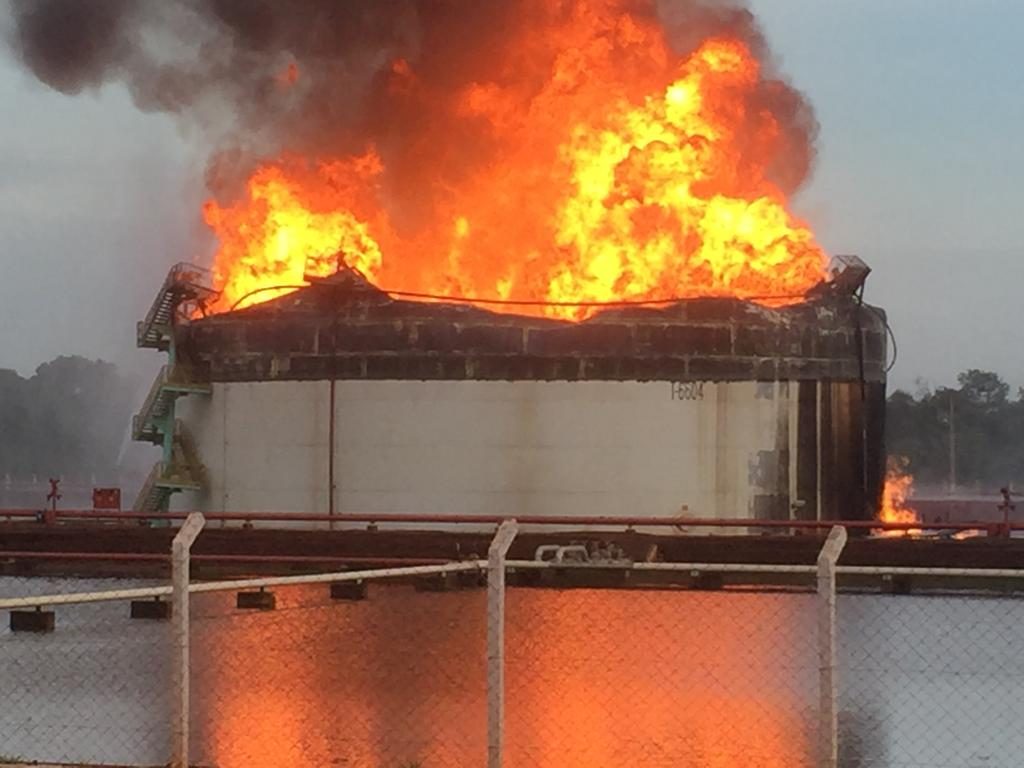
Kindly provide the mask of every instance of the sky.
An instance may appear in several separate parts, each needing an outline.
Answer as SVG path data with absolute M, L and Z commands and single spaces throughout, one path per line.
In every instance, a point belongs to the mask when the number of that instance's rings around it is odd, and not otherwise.
M 899 347 L 889 385 L 914 390 L 924 381 L 936 386 L 953 383 L 957 373 L 970 367 L 997 371 L 1015 387 L 1024 385 L 1024 321 L 1019 296 L 1024 280 L 1024 105 L 1024 4 L 1016 0 L 751 0 L 782 70 L 814 105 L 821 126 L 815 175 L 793 204 L 830 253 L 857 253 L 873 267 L 866 298 L 887 310 Z M 147 371 L 160 362 L 158 353 L 134 348 L 134 330 L 171 263 L 197 258 L 204 149 L 168 117 L 137 112 L 124 89 L 114 84 L 70 98 L 45 88 L 0 49 L 0 365 L 30 375 L 37 365 L 63 353 L 111 360 L 132 371 Z

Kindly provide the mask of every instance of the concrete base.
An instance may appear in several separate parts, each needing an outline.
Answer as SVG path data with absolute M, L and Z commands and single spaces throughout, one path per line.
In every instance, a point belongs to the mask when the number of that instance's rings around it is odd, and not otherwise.
M 883 576 L 882 581 L 882 591 L 894 595 L 907 595 L 911 594 L 913 587 L 913 581 L 911 576 L 903 574 L 896 574 Z
M 172 603 L 161 600 L 132 600 L 130 606 L 130 617 L 134 619 L 157 620 L 169 620 L 172 615 Z
M 486 576 L 484 572 L 476 570 L 437 574 L 416 579 L 414 583 L 416 591 L 429 592 L 445 592 L 466 589 L 473 589 L 486 587 Z
M 364 581 L 349 581 L 345 582 L 332 583 L 330 586 L 330 597 L 334 600 L 340 600 L 357 601 L 366 599 L 368 595 L 368 584 Z
M 416 579 L 415 586 L 416 591 L 427 592 L 446 592 L 456 590 L 460 588 L 458 574 L 454 573 L 443 573 Z
M 721 590 L 725 583 L 724 573 L 718 572 L 699 572 L 695 574 L 691 574 L 689 586 L 693 590 L 712 591 Z
M 630 586 L 630 573 L 621 569 L 567 569 L 553 568 L 534 572 L 527 571 L 521 572 L 527 585 L 547 587 L 560 589 L 583 588 L 621 588 Z
M 463 571 L 456 574 L 458 583 L 461 588 L 466 589 L 483 588 L 487 586 L 487 581 L 486 572 L 482 571 Z
M 256 592 L 238 592 L 236 598 L 236 606 L 239 609 L 256 610 L 274 610 L 276 606 L 276 597 L 273 592 L 265 591 L 258 591 Z
M 55 613 L 51 611 L 21 610 L 11 610 L 10 615 L 10 631 L 15 632 L 22 632 L 45 633 L 53 632 L 55 628 Z

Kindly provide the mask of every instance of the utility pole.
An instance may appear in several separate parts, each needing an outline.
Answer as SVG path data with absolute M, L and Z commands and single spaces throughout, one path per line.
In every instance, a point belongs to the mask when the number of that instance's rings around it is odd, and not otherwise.
M 949 411 L 948 415 L 949 425 L 949 495 L 953 497 L 956 486 L 956 446 L 955 413 L 955 390 L 949 389 Z

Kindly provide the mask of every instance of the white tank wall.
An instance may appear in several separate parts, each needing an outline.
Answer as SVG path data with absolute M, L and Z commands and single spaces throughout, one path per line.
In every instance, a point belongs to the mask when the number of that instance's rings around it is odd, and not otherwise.
M 692 516 L 729 518 L 751 516 L 757 471 L 765 469 L 765 456 L 795 432 L 796 403 L 787 384 L 707 383 L 695 386 L 658 382 L 337 381 L 335 385 L 335 512 L 402 512 L 519 515 L 676 515 L 685 507 Z M 329 512 L 330 382 L 214 383 L 212 396 L 179 399 L 178 413 L 192 433 L 208 474 L 209 488 L 201 494 L 178 496 L 174 507 L 208 511 Z M 795 468 L 787 468 L 794 485 Z

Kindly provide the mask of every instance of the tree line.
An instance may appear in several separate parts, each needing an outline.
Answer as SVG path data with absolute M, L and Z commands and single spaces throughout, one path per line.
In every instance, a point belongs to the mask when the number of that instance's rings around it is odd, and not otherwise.
M 959 374 L 956 387 L 930 388 L 924 385 L 914 395 L 899 389 L 888 396 L 886 419 L 886 447 L 889 455 L 905 457 L 917 485 L 947 485 L 953 478 L 957 485 L 994 493 L 1008 484 L 1024 486 L 1024 388 L 1011 398 L 1009 385 L 993 372 L 972 369 Z
M 57 476 L 83 480 L 117 475 L 132 448 L 128 435 L 138 384 L 111 363 L 63 355 L 39 366 L 28 379 L 11 370 L 0 369 L 0 479 Z M 1024 389 L 1011 398 L 1009 386 L 996 373 L 972 369 L 959 374 L 956 387 L 921 388 L 914 394 L 899 389 L 890 394 L 887 404 L 886 445 L 889 455 L 905 457 L 918 485 L 943 485 L 949 482 L 952 457 L 957 484 L 992 492 L 1009 483 L 1024 487 Z
M 114 364 L 75 356 L 61 356 L 38 367 L 32 376 L 25 378 L 13 370 L 0 369 L 0 479 L 61 476 L 68 480 L 112 477 L 117 474 L 126 447 L 136 389 L 135 383 L 119 371 Z

